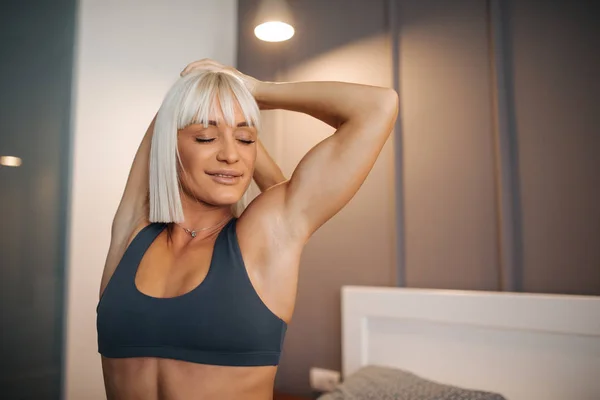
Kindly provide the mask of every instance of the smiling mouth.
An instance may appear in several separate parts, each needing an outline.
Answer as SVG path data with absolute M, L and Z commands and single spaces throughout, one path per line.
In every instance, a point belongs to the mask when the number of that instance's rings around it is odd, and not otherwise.
M 242 175 L 223 173 L 212 173 L 206 172 L 213 180 L 214 181 L 220 184 L 229 185 L 233 185 L 238 183 Z
M 216 173 L 206 172 L 207 174 L 211 176 L 215 176 L 231 178 L 237 178 L 242 176 L 242 174 L 236 173 Z

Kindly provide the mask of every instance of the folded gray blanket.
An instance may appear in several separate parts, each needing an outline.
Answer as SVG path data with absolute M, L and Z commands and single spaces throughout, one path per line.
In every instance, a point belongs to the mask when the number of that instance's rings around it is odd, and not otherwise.
M 507 400 L 499 394 L 462 388 L 438 383 L 422 378 L 414 374 L 399 369 L 375 366 L 368 366 L 361 369 L 349 377 L 334 391 L 319 397 L 318 400 Z

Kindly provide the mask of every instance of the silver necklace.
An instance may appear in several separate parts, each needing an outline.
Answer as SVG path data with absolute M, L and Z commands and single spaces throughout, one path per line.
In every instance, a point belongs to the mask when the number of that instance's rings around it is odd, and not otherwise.
M 213 226 L 203 228 L 195 229 L 190 230 L 190 229 L 184 227 L 178 223 L 176 224 L 178 225 L 187 233 L 193 238 L 197 237 L 198 232 L 200 232 L 212 229 L 217 227 L 230 219 L 230 217 L 227 217 L 226 219 Z

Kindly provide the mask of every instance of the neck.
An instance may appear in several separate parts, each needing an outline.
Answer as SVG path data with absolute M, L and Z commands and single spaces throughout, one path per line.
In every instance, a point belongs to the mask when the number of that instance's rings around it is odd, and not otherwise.
M 210 205 L 206 203 L 190 199 L 187 195 L 182 195 L 181 201 L 185 220 L 179 224 L 181 227 L 193 230 L 208 228 L 219 225 L 233 216 L 232 211 L 230 206 L 218 206 Z

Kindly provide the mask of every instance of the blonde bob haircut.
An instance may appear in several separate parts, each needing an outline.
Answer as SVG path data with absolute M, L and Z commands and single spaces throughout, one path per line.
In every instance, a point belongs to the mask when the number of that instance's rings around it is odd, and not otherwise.
M 202 70 L 192 72 L 178 79 L 168 92 L 158 112 L 151 144 L 149 174 L 149 222 L 182 223 L 184 219 L 180 194 L 181 184 L 178 168 L 185 174 L 177 147 L 177 135 L 179 130 L 193 124 L 203 124 L 207 128 L 210 115 L 217 105 L 221 108 L 225 122 L 231 126 L 235 126 L 235 103 L 239 104 L 248 125 L 260 128 L 260 111 L 255 99 L 240 79 L 228 73 Z M 232 213 L 238 217 L 246 206 L 247 190 L 240 200 L 232 206 Z

